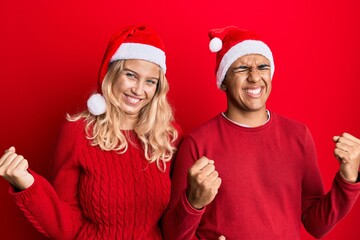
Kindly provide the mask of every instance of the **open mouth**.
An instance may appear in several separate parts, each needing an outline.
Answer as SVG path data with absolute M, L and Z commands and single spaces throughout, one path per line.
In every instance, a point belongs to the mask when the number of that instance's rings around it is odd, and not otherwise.
M 263 89 L 263 87 L 259 87 L 255 88 L 250 88 L 244 89 L 245 93 L 246 93 L 253 96 L 259 96 L 261 93 Z
M 132 97 L 128 95 L 125 94 L 126 97 L 129 102 L 133 104 L 136 104 L 142 100 L 139 98 Z

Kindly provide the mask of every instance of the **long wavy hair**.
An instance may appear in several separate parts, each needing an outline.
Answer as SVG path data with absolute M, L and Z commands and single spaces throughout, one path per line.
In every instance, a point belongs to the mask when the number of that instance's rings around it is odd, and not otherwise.
M 139 118 L 133 130 L 134 130 L 141 142 L 144 151 L 145 157 L 150 163 L 155 162 L 160 170 L 165 171 L 166 167 L 166 162 L 170 161 L 176 150 L 174 143 L 178 137 L 178 133 L 172 124 L 173 119 L 173 113 L 170 105 L 166 97 L 169 87 L 167 80 L 162 70 L 160 70 L 160 77 L 155 94 L 150 102 L 140 110 Z M 122 109 L 119 101 L 113 93 L 112 89 L 114 84 L 117 80 L 123 70 L 125 60 L 120 60 L 110 64 L 109 69 L 102 83 L 102 92 L 105 99 L 107 107 L 106 113 L 98 116 L 94 116 L 87 110 L 72 116 L 67 115 L 67 120 L 72 121 L 76 121 L 80 119 L 85 119 L 86 123 L 85 130 L 88 138 L 91 142 L 91 146 L 99 146 L 102 150 L 109 151 L 111 150 L 118 151 L 121 155 L 127 151 L 129 142 L 133 144 L 124 134 L 121 130 L 121 125 L 125 118 L 125 114 Z

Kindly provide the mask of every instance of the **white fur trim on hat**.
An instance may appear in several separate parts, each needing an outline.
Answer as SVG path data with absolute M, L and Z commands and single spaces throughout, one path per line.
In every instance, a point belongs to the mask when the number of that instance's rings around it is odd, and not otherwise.
M 235 45 L 229 49 L 223 57 L 220 63 L 218 68 L 216 77 L 217 81 L 217 85 L 220 89 L 221 84 L 224 79 L 228 69 L 232 64 L 234 62 L 239 58 L 246 55 L 253 54 L 259 54 L 265 57 L 270 61 L 271 76 L 272 79 L 274 73 L 275 67 L 271 50 L 264 42 L 257 40 L 245 40 Z
M 211 40 L 209 44 L 209 47 L 211 52 L 217 52 L 221 50 L 222 48 L 222 40 L 219 38 L 216 37 L 212 39 Z
M 89 99 L 88 98 L 87 105 L 89 112 L 96 116 L 104 114 L 106 111 L 106 103 L 105 99 L 101 94 L 97 93 L 95 94 L 93 94 Z
M 120 46 L 112 57 L 110 61 L 111 62 L 118 60 L 125 59 L 139 59 L 148 61 L 154 63 L 158 65 L 162 68 L 163 72 L 166 73 L 166 63 L 165 65 L 166 59 L 165 52 L 158 48 L 151 45 L 136 43 L 124 43 L 120 45 Z

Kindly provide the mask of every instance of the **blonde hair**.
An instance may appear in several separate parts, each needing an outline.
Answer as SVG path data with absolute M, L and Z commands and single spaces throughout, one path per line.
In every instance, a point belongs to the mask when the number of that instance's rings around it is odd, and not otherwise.
M 178 133 L 172 124 L 173 118 L 172 110 L 166 96 L 169 89 L 167 80 L 162 70 L 160 70 L 160 77 L 157 88 L 152 100 L 140 110 L 138 122 L 135 124 L 134 130 L 141 142 L 144 151 L 145 157 L 150 163 L 155 162 L 160 170 L 166 171 L 166 162 L 170 161 L 176 150 L 174 143 L 178 137 Z M 68 121 L 75 121 L 84 118 L 86 122 L 85 130 L 88 138 L 91 142 L 91 146 L 98 146 L 103 150 L 108 151 L 112 150 L 117 151 L 121 154 L 126 152 L 128 148 L 128 141 L 133 144 L 122 132 L 120 127 L 124 118 L 124 113 L 121 108 L 121 104 L 114 95 L 112 89 L 113 85 L 117 80 L 122 72 L 125 60 L 120 60 L 110 64 L 109 69 L 102 83 L 102 92 L 106 102 L 107 108 L 106 113 L 98 116 L 94 116 L 87 110 L 73 116 L 67 115 Z

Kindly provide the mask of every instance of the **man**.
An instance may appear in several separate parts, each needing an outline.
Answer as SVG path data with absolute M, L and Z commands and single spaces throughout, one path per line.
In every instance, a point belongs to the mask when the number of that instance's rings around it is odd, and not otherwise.
M 331 190 L 325 194 L 318 167 L 316 153 L 312 137 L 308 129 L 304 124 L 286 118 L 266 109 L 266 102 L 270 94 L 275 66 L 270 48 L 254 33 L 234 27 L 228 27 L 210 31 L 210 49 L 217 53 L 217 86 L 227 94 L 227 110 L 209 121 L 185 137 L 175 162 L 172 179 L 172 194 L 169 207 L 164 216 L 163 225 L 165 239 L 218 239 L 222 234 L 228 239 L 300 239 L 301 222 L 307 231 L 315 237 L 320 238 L 333 228 L 335 224 L 350 211 L 360 192 L 359 174 L 360 152 L 360 140 L 346 133 L 333 139 L 336 144 L 334 153 L 340 164 L 340 168 L 334 179 Z

